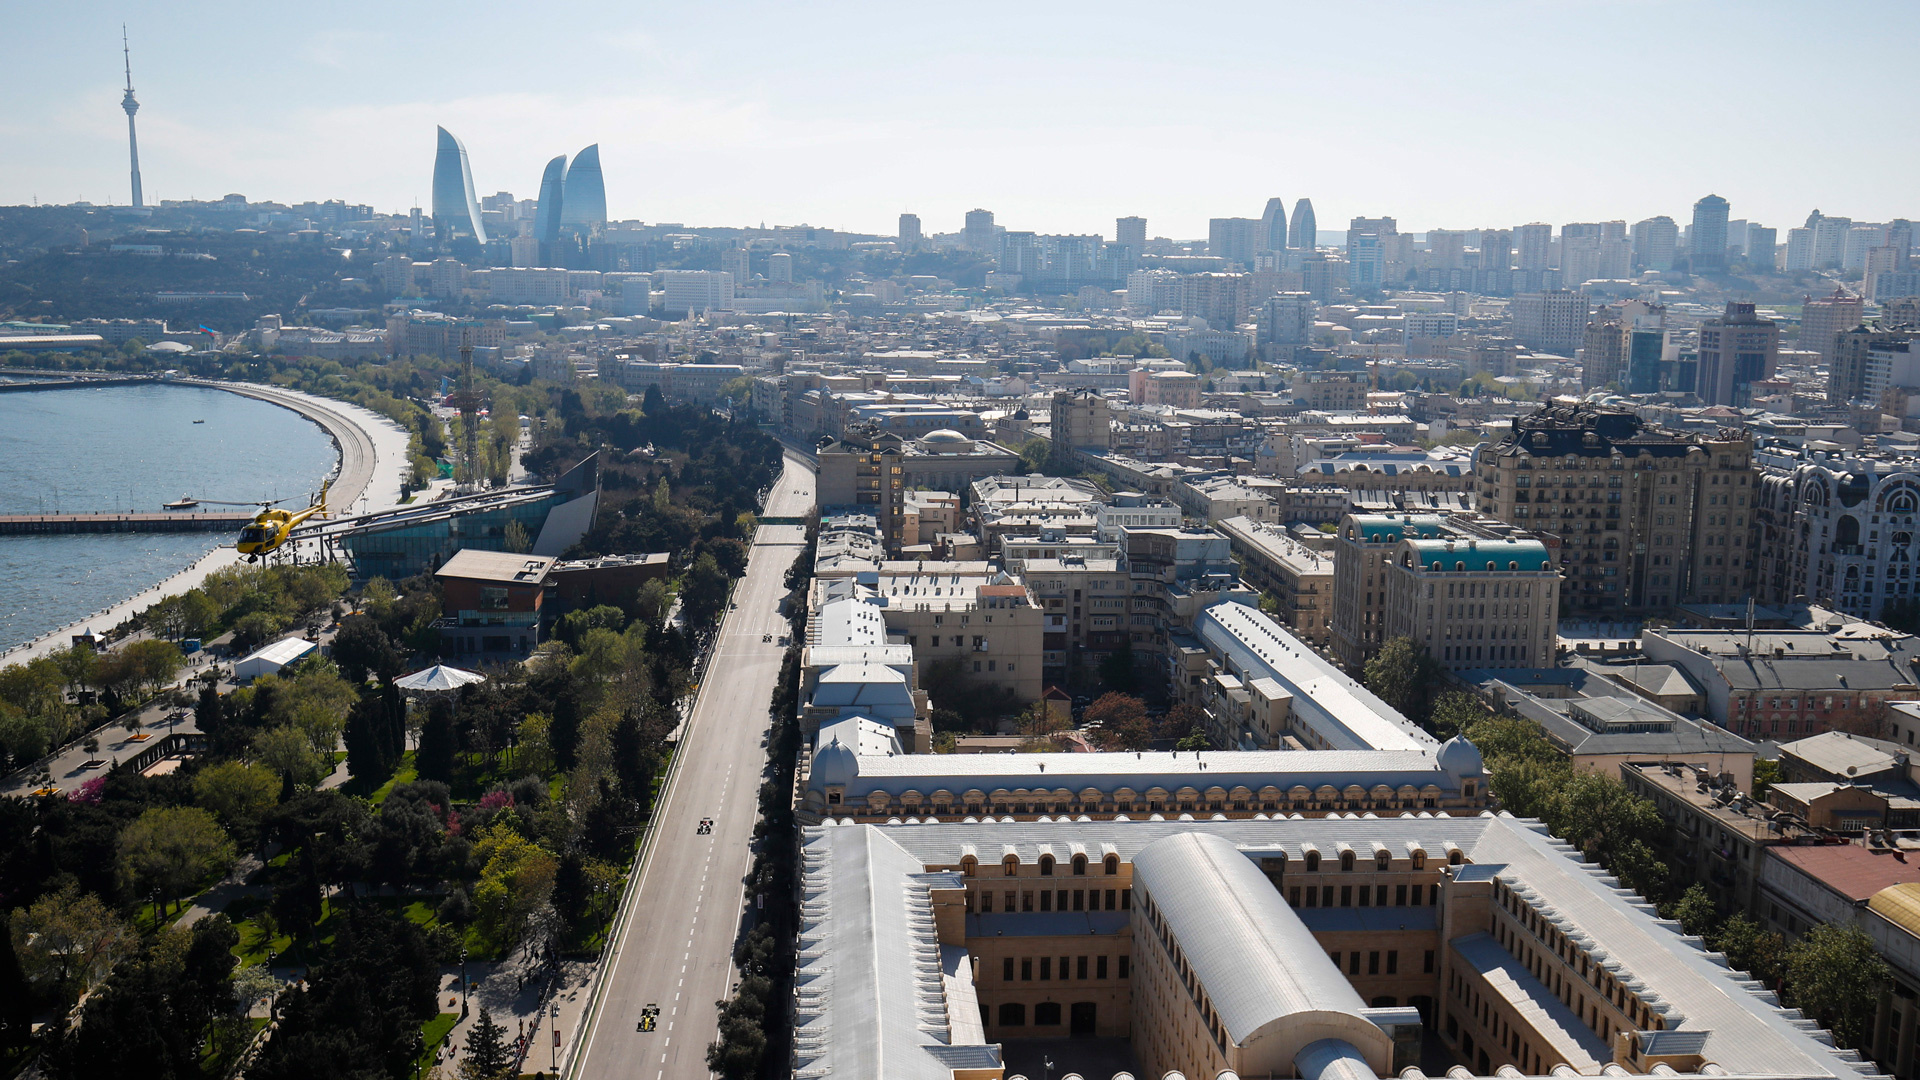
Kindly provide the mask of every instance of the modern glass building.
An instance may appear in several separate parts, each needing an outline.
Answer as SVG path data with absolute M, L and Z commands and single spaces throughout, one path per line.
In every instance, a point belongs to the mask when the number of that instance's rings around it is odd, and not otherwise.
M 567 159 L 565 155 L 559 155 L 549 161 L 545 168 L 540 187 L 533 234 L 542 246 L 541 256 L 543 260 L 550 258 L 548 246 L 558 240 L 563 211 Z
M 356 577 L 382 576 L 394 581 L 439 568 L 459 550 L 510 551 L 509 525 L 519 525 L 518 532 L 530 541 L 530 554 L 556 557 L 578 542 L 592 526 L 599 498 L 597 453 L 581 462 L 550 486 L 510 489 L 440 502 L 414 505 L 362 518 L 326 535 L 351 562 Z
M 566 171 L 560 224 L 568 226 L 589 227 L 607 222 L 606 196 L 597 143 L 580 150 Z
M 1284 199 L 1277 197 L 1269 199 L 1265 207 L 1261 221 L 1258 249 L 1263 252 L 1284 252 L 1287 247 L 1288 228 L 1287 211 Z
M 1292 247 L 1310 254 L 1317 247 L 1317 224 L 1313 208 L 1309 199 L 1302 198 L 1296 202 L 1288 233 Z
M 470 236 L 483 245 L 487 240 L 473 183 L 467 151 L 461 142 L 443 127 L 438 127 L 438 142 L 432 185 L 432 211 L 436 230 L 444 240 L 459 235 Z

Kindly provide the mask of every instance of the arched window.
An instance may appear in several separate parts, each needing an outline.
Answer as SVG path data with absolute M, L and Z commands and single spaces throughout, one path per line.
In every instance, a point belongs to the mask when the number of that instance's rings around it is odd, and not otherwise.
M 1043 876 L 1052 876 L 1054 869 L 1054 858 L 1050 855 L 1041 855 L 1039 862 L 1039 873 Z
M 1117 854 L 1109 854 L 1104 857 L 1104 871 L 1107 876 L 1117 876 L 1119 868 L 1119 860 Z
M 1415 850 L 1410 856 L 1411 869 L 1418 871 L 1424 870 L 1425 862 L 1426 857 L 1424 851 Z
M 1005 1027 L 1026 1026 L 1025 1004 L 1009 1002 L 999 1005 L 999 1025 Z
M 1378 851 L 1375 856 L 1376 871 L 1387 871 L 1390 867 L 1390 853 L 1383 851 Z
M 1085 876 L 1087 869 L 1087 857 L 1083 854 L 1074 854 L 1072 861 L 1072 874 L 1075 876 Z
M 1463 861 L 1463 856 L 1461 850 L 1455 849 L 1449 852 L 1448 861 L 1449 865 L 1460 865 Z
M 1003 861 L 1005 876 L 1012 877 L 1018 874 L 1019 859 L 1017 855 L 1009 854 Z
M 963 875 L 967 877 L 972 877 L 976 875 L 977 865 L 977 860 L 973 855 L 968 855 L 963 857 L 961 864 Z
M 1321 858 L 1320 853 L 1316 851 L 1307 851 L 1304 856 L 1305 868 L 1308 872 L 1315 872 L 1319 871 Z
M 1349 872 L 1355 869 L 1355 857 L 1353 851 L 1342 851 L 1340 855 L 1340 867 L 1342 871 Z

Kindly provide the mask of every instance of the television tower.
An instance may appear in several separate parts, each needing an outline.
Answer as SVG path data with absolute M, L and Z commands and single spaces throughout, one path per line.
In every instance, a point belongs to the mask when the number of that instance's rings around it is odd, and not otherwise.
M 131 172 L 131 187 L 132 205 L 135 209 L 144 207 L 141 177 L 138 158 L 135 116 L 139 108 L 131 83 L 130 68 L 130 51 L 123 23 L 123 58 L 125 65 L 127 83 L 122 105 L 129 122 L 129 141 Z

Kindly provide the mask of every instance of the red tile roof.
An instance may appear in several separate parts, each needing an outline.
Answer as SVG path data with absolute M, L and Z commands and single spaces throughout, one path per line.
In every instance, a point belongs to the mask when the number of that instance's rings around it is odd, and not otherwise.
M 1772 857 L 1780 858 L 1813 880 L 1857 903 L 1866 901 L 1883 889 L 1897 884 L 1920 883 L 1920 851 L 1901 852 L 1878 850 L 1848 845 L 1785 846 L 1768 849 Z

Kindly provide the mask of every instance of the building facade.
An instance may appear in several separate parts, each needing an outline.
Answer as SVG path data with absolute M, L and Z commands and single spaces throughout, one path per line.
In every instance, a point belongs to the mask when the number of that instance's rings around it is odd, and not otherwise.
M 1476 668 L 1538 668 L 1555 666 L 1556 656 L 1560 572 L 1546 546 L 1536 539 L 1463 538 L 1402 539 L 1392 550 L 1387 577 L 1386 636 L 1410 638 L 1433 659 L 1452 671 Z
M 1588 406 L 1555 406 L 1516 419 L 1510 435 L 1480 449 L 1478 512 L 1533 532 L 1556 549 L 1566 579 L 1561 591 L 1567 612 L 1592 613 L 1663 610 L 1679 604 L 1736 602 L 1747 596 L 1755 575 L 1752 520 L 1757 492 L 1750 436 L 1728 429 L 1707 438 L 1647 426 L 1634 414 Z

